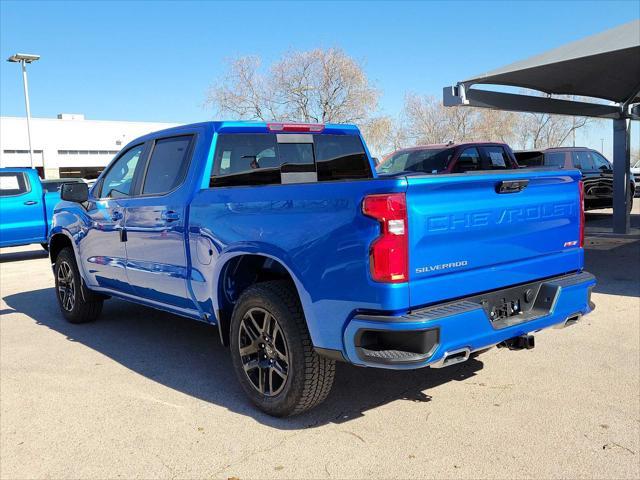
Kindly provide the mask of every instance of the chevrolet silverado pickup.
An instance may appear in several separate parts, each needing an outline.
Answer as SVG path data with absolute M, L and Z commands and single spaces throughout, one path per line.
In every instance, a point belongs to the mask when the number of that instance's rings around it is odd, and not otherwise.
M 36 170 L 28 168 L 0 168 L 0 247 L 14 246 L 38 243 L 47 249 L 47 242 L 54 206 L 60 199 L 60 194 L 58 190 L 50 190 L 40 179 Z M 78 179 L 71 179 L 68 181 L 81 181 Z
M 231 364 L 245 393 L 261 410 L 276 416 L 298 414 L 319 404 L 328 394 L 334 379 L 336 360 L 360 366 L 396 369 L 444 367 L 466 361 L 471 355 L 496 345 L 518 350 L 534 346 L 532 333 L 546 328 L 571 325 L 594 308 L 589 298 L 596 279 L 583 270 L 583 221 L 581 176 L 579 170 L 527 169 L 476 171 L 446 175 L 424 174 L 378 176 L 357 127 L 351 125 L 209 122 L 167 129 L 134 140 L 117 155 L 90 190 L 83 184 L 63 185 L 62 202 L 56 207 L 49 242 L 58 303 L 65 318 L 74 324 L 97 319 L 106 298 L 117 297 L 216 325 L 223 344 L 230 346 Z

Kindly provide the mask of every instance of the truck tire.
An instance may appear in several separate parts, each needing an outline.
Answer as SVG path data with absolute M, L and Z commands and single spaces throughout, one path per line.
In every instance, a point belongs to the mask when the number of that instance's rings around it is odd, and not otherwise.
M 101 312 L 103 305 L 103 299 L 82 288 L 81 279 L 73 251 L 69 246 L 60 251 L 57 257 L 54 268 L 54 273 L 56 293 L 60 309 L 64 317 L 71 323 L 84 323 L 92 321 L 98 318 Z
M 299 299 L 291 283 L 277 280 L 261 282 L 246 289 L 240 297 L 233 311 L 230 328 L 230 344 L 233 367 L 243 389 L 254 404 L 267 414 L 279 417 L 297 415 L 320 404 L 329 394 L 335 375 L 335 361 L 319 356 L 314 350 Z

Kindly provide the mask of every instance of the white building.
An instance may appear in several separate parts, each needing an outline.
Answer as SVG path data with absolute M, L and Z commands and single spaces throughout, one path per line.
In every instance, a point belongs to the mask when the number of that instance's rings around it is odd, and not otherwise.
M 61 114 L 56 118 L 31 118 L 31 134 L 34 162 L 41 174 L 46 178 L 73 177 L 95 178 L 109 162 L 118 151 L 130 141 L 144 134 L 178 125 L 169 123 L 86 120 L 82 114 Z M 26 117 L 0 117 L 0 167 L 30 167 Z

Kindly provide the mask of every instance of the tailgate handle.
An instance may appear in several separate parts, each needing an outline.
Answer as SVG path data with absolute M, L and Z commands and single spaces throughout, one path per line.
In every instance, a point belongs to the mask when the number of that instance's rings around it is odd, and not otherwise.
M 524 179 L 522 180 L 511 180 L 498 182 L 496 185 L 496 192 L 500 194 L 507 193 L 516 193 L 524 190 L 527 186 L 530 180 Z

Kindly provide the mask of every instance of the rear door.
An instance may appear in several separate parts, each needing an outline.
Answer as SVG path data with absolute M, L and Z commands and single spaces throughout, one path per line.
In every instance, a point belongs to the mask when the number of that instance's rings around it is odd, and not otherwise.
M 23 172 L 0 172 L 0 246 L 44 242 L 46 235 L 46 223 L 44 217 L 44 210 L 42 190 L 39 182 L 31 182 L 28 175 Z
M 504 287 L 579 269 L 582 252 L 579 246 L 579 220 L 580 216 L 578 183 L 580 176 L 578 171 L 557 172 L 541 170 L 522 172 L 512 170 L 508 172 L 476 172 L 459 175 L 420 177 L 408 177 L 407 203 L 409 227 L 409 269 L 411 304 L 415 306 Z
M 150 145 L 150 153 L 137 189 L 138 194 L 127 201 L 126 205 L 125 220 L 127 267 L 127 274 L 135 294 L 144 298 L 181 308 L 194 308 L 187 291 L 187 260 L 185 248 L 186 203 L 187 197 L 183 189 L 196 135 L 189 134 L 154 139 Z

